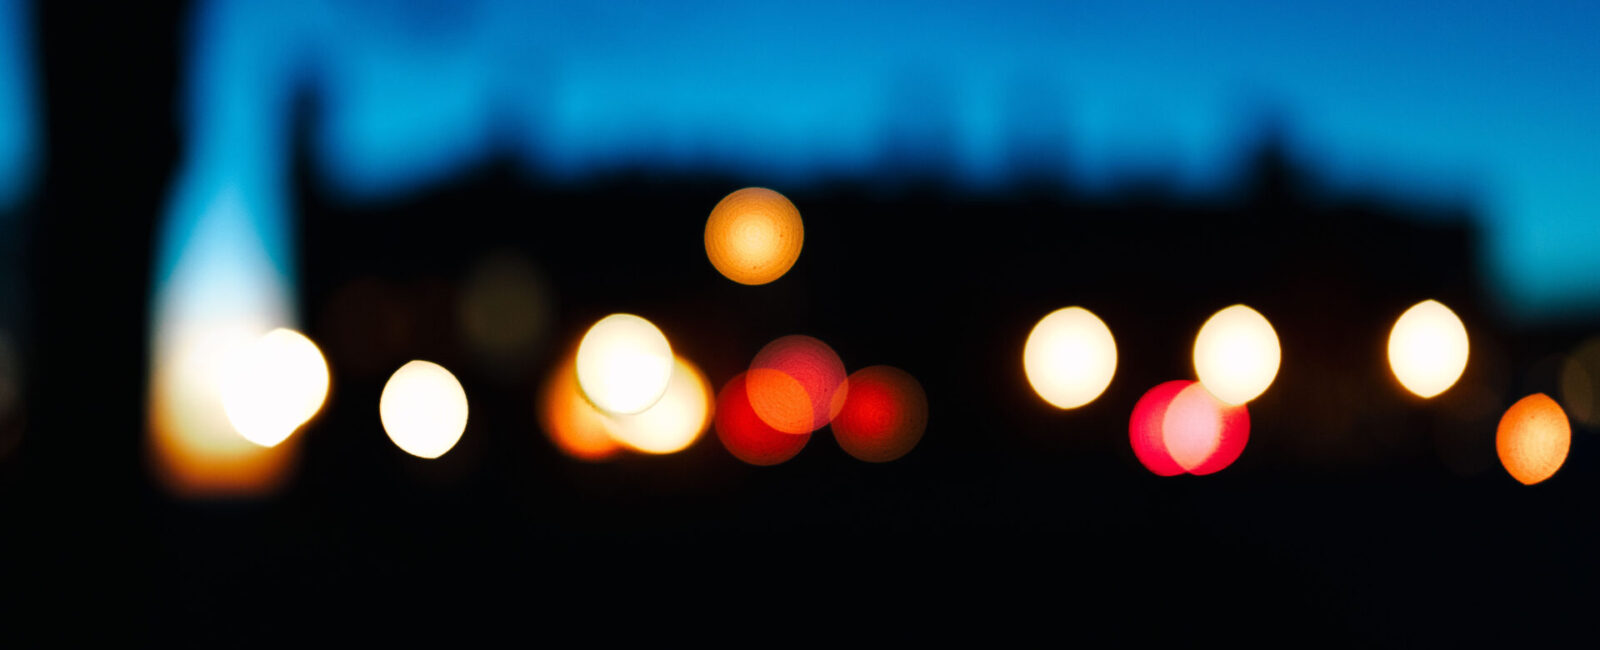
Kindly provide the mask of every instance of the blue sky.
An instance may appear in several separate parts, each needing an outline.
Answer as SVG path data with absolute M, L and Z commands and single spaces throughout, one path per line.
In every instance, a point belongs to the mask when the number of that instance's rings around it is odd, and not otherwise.
M 793 187 L 830 175 L 872 177 L 903 153 L 933 155 L 977 191 L 1004 186 L 1018 144 L 1061 153 L 1075 179 L 1092 189 L 1149 170 L 1169 174 L 1184 188 L 1202 193 L 1225 185 L 1263 114 L 1288 123 L 1295 147 L 1337 186 L 1389 192 L 1422 201 L 1470 201 L 1489 235 L 1484 266 L 1514 320 L 1600 314 L 1600 310 L 1600 2 L 1206 2 L 812 2 L 538 3 L 497 0 L 473 1 L 204 3 L 194 23 L 185 124 L 190 150 L 183 178 L 274 188 L 281 184 L 290 89 L 310 89 L 323 111 L 313 133 L 318 171 L 355 201 L 417 192 L 496 156 L 523 160 L 530 174 L 562 180 L 625 165 L 732 172 L 766 184 Z M 0 130 L 0 169 L 7 139 Z
M 4 209 L 17 201 L 31 182 L 35 171 L 37 129 L 34 122 L 34 109 L 29 18 L 22 0 L 0 0 L 0 217 L 4 217 Z

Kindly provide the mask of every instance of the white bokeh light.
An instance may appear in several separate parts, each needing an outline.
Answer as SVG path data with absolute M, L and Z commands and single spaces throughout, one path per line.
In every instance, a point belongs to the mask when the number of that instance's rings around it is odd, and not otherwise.
M 382 392 L 379 405 L 381 422 L 390 439 L 403 450 L 415 456 L 431 459 L 439 457 L 455 446 L 464 431 L 468 415 L 468 402 L 463 388 L 457 379 L 445 368 L 427 361 L 412 360 L 391 375 Z
M 1094 400 L 1106 389 L 1114 375 L 1117 363 L 1117 350 L 1111 331 L 1096 315 L 1080 307 L 1069 307 L 1054 311 L 1039 321 L 1031 331 L 1026 341 L 1023 356 L 1025 374 L 1034 391 L 1052 405 L 1064 409 L 1082 406 Z
M 674 356 L 666 337 L 649 320 L 630 314 L 613 314 L 602 319 L 589 329 L 578 346 L 576 371 L 581 390 L 598 409 L 613 415 L 637 414 L 645 411 L 665 394 L 673 371 Z
M 308 339 L 296 331 L 280 328 L 271 331 L 253 343 L 240 348 L 225 365 L 221 391 L 222 405 L 229 421 L 237 432 L 251 442 L 264 447 L 272 447 L 282 442 L 320 409 L 327 395 L 329 384 L 328 368 L 320 350 Z
M 1426 300 L 1411 307 L 1398 318 L 1391 332 L 1388 343 L 1388 357 L 1392 371 L 1406 389 L 1423 398 L 1431 398 L 1449 389 L 1464 372 L 1469 357 L 1469 341 L 1464 325 L 1457 315 L 1446 306 L 1434 300 Z
M 1195 341 L 1193 359 L 1199 381 L 1218 399 L 1229 405 L 1243 404 L 1256 398 L 1268 388 L 1276 377 L 1281 359 L 1280 345 L 1274 329 L 1264 316 L 1250 307 L 1241 304 L 1228 307 L 1214 314 L 1202 327 Z

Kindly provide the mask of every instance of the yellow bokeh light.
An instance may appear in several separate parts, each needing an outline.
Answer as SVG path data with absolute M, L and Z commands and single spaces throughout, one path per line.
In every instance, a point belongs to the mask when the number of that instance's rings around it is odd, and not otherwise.
M 718 271 L 733 281 L 747 285 L 759 285 L 769 283 L 784 275 L 797 261 L 803 244 L 804 230 L 799 212 L 785 196 L 769 189 L 752 187 L 739 190 L 728 195 L 716 205 L 707 221 L 705 232 L 705 245 L 708 257 Z
M 1452 310 L 1437 301 L 1426 300 L 1411 307 L 1398 318 L 1391 332 L 1387 349 L 1390 366 L 1396 377 L 1406 389 L 1423 398 L 1431 398 L 1450 388 L 1461 376 L 1467 364 L 1469 353 L 1468 335 L 1462 322 Z
M 710 420 L 712 392 L 701 371 L 686 360 L 679 358 L 675 362 L 672 376 L 665 394 L 654 404 L 639 414 L 609 416 L 605 420 L 605 428 L 613 439 L 633 449 L 652 454 L 670 454 L 688 447 L 706 430 Z
M 1075 408 L 1091 402 L 1106 389 L 1114 375 L 1117 362 L 1117 350 L 1111 331 L 1095 314 L 1080 307 L 1068 307 L 1052 312 L 1038 322 L 1027 337 L 1023 355 L 1024 368 L 1027 379 L 1037 394 L 1051 404 L 1062 409 Z
M 1230 405 L 1240 405 L 1256 398 L 1268 388 L 1276 377 L 1281 359 L 1280 345 L 1274 329 L 1264 316 L 1250 307 L 1241 304 L 1228 307 L 1216 313 L 1202 326 L 1194 345 L 1193 360 L 1199 381 L 1218 399 Z
M 380 419 L 387 434 L 398 447 L 415 456 L 431 459 L 441 456 L 455 445 L 464 431 L 468 415 L 468 403 L 464 390 L 458 380 L 445 368 L 427 361 L 413 360 L 398 369 L 387 382 L 380 397 Z
M 672 374 L 674 357 L 667 339 L 650 321 L 632 314 L 613 314 L 602 319 L 589 329 L 580 343 L 577 355 L 577 375 L 579 384 L 584 393 L 597 408 L 611 415 L 634 414 L 643 412 L 659 400 L 666 391 Z
M 1497 426 L 1496 449 L 1503 466 L 1519 482 L 1530 485 L 1549 479 L 1564 463 L 1570 449 L 1571 435 L 1570 423 L 1559 405 L 1545 394 L 1537 393 L 1519 400 L 1508 409 Z
M 221 391 L 222 404 L 229 421 L 242 437 L 260 446 L 271 447 L 279 444 L 313 416 L 323 405 L 329 386 L 328 368 L 322 354 L 310 340 L 294 330 L 280 328 L 273 330 L 252 344 L 241 348 L 226 364 Z

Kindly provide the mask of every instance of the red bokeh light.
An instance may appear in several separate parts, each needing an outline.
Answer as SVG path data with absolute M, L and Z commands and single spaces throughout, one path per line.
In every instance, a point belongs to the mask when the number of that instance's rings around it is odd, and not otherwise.
M 1205 475 L 1219 471 L 1231 465 L 1241 454 L 1248 441 L 1249 421 L 1247 408 L 1243 405 L 1230 406 L 1216 399 L 1197 381 L 1175 380 L 1160 384 L 1150 390 L 1136 403 L 1129 425 L 1130 442 L 1139 461 L 1150 471 L 1160 476 L 1172 476 L 1183 473 Z
M 1197 383 L 1189 380 L 1174 380 L 1160 384 L 1146 392 L 1137 402 L 1131 415 L 1129 427 L 1130 442 L 1137 458 L 1148 470 L 1159 476 L 1172 476 L 1183 473 L 1184 469 L 1173 459 L 1166 446 L 1163 433 L 1163 422 L 1168 408 L 1175 397 L 1186 388 Z
M 778 431 L 793 434 L 808 434 L 827 424 L 840 412 L 848 393 L 847 377 L 842 361 L 828 345 L 812 337 L 801 335 L 793 335 L 780 338 L 768 344 L 757 353 L 746 376 L 746 385 L 750 403 L 761 420 Z
M 1199 475 L 1214 473 L 1232 464 L 1242 452 L 1248 440 L 1249 425 L 1248 412 L 1244 405 L 1230 406 L 1220 401 L 1201 385 L 1197 383 L 1185 388 L 1174 397 L 1163 418 L 1163 434 L 1167 448 L 1173 459 L 1189 473 Z
M 760 419 L 751 405 L 747 392 L 747 374 L 741 373 L 728 382 L 718 394 L 715 408 L 714 427 L 718 437 L 731 454 L 749 464 L 763 466 L 780 464 L 797 455 L 810 439 L 811 434 L 789 434 L 774 429 Z
M 903 370 L 887 366 L 871 366 L 849 375 L 849 393 L 842 408 L 832 422 L 832 428 L 839 445 L 854 458 L 870 462 L 887 462 L 902 457 L 918 444 L 926 429 L 928 420 L 928 403 L 926 395 L 918 381 Z

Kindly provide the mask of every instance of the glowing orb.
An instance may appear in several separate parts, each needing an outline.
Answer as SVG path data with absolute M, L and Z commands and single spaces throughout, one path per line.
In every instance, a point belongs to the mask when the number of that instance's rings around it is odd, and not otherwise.
M 1026 340 L 1023 356 L 1025 375 L 1037 394 L 1051 404 L 1062 409 L 1074 408 L 1091 402 L 1105 390 L 1115 373 L 1117 358 L 1115 342 L 1108 327 L 1093 313 L 1079 307 L 1069 307 L 1052 312 L 1037 323 Z
M 928 419 L 928 403 L 926 395 L 918 381 L 903 370 L 887 366 L 870 366 L 849 375 L 850 391 L 842 409 L 832 421 L 832 429 L 839 446 L 854 458 L 869 462 L 888 462 L 902 457 L 917 445 L 926 430 Z
M 285 486 L 297 462 L 299 437 L 292 435 L 273 447 L 263 447 L 241 436 L 224 408 L 223 389 L 231 361 L 240 357 L 241 351 L 257 344 L 273 326 L 264 319 L 239 319 L 233 322 L 187 321 L 179 319 L 154 334 L 157 341 L 151 364 L 147 443 L 151 468 L 166 490 L 187 498 L 261 497 Z
M 1177 463 L 1167 449 L 1163 429 L 1166 412 L 1174 398 L 1185 389 L 1197 383 L 1189 380 L 1174 380 L 1160 384 L 1146 392 L 1136 403 L 1130 418 L 1129 428 L 1130 442 L 1137 458 L 1149 471 L 1160 476 L 1172 476 L 1184 473 L 1184 468 Z
M 605 417 L 584 398 L 577 383 L 575 356 L 569 354 L 548 377 L 540 390 L 538 413 L 539 423 L 546 434 L 559 450 L 570 457 L 587 461 L 598 461 L 608 459 L 620 452 L 622 448 L 607 431 Z
M 1279 369 L 1281 352 L 1278 339 L 1270 323 L 1259 313 L 1244 305 L 1233 305 L 1215 313 L 1202 327 L 1194 344 L 1193 361 L 1200 382 L 1217 398 L 1230 405 L 1243 404 L 1259 396 L 1270 386 Z
M 793 434 L 811 433 L 830 422 L 844 405 L 849 389 L 844 365 L 835 352 L 820 340 L 805 335 L 791 335 L 777 339 L 763 347 L 754 358 L 746 377 L 749 400 L 757 415 L 768 425 L 782 432 Z
M 1461 376 L 1467 364 L 1469 349 L 1467 333 L 1461 320 L 1449 308 L 1434 300 L 1427 300 L 1412 306 L 1398 318 L 1391 332 L 1388 344 L 1388 357 L 1392 371 L 1406 389 L 1423 398 L 1431 398 L 1450 388 Z
M 1523 398 L 1511 406 L 1502 417 L 1497 428 L 1496 445 L 1498 455 L 1504 467 L 1519 482 L 1530 485 L 1546 480 L 1562 466 L 1568 454 L 1571 440 L 1571 429 L 1566 415 L 1556 402 L 1544 394 L 1537 393 Z
M 438 365 L 427 361 L 413 360 L 404 365 L 390 377 L 381 394 L 379 408 L 382 425 L 392 441 L 403 450 L 418 457 L 434 459 L 449 451 L 461 437 L 468 418 L 468 404 L 464 390 L 459 382 L 449 371 Z
M 752 187 L 736 191 L 722 199 L 714 208 L 706 224 L 705 245 L 708 257 L 718 271 L 733 281 L 747 285 L 759 285 L 769 283 L 784 275 L 798 259 L 803 243 L 804 231 L 799 212 L 786 197 L 769 189 Z
M 1162 418 L 1162 436 L 1167 451 L 1175 463 L 1191 474 L 1202 475 L 1214 473 L 1232 464 L 1241 454 L 1248 440 L 1249 422 L 1247 409 L 1243 405 L 1231 406 L 1219 400 L 1200 384 L 1191 384 L 1180 391 L 1173 397 Z
M 810 440 L 811 434 L 789 434 L 774 429 L 761 420 L 751 405 L 747 394 L 746 373 L 741 373 L 728 382 L 718 394 L 714 420 L 716 433 L 726 449 L 739 460 L 753 465 L 768 466 L 783 463 L 798 454 Z
M 682 450 L 694 442 L 707 428 L 711 406 L 710 389 L 702 373 L 690 363 L 680 358 L 676 362 L 667 390 L 659 400 L 641 413 L 605 417 L 605 428 L 612 438 L 633 449 L 651 454 L 668 454 Z
M 630 314 L 613 314 L 602 319 L 589 329 L 580 342 L 577 354 L 577 378 L 582 391 L 596 407 L 609 414 L 633 414 L 642 412 L 658 401 L 666 391 L 673 372 L 674 357 L 666 337 L 649 320 Z
M 226 365 L 221 390 L 222 404 L 228 419 L 238 433 L 251 442 L 264 447 L 272 447 L 282 442 L 321 408 L 328 391 L 329 375 L 326 363 L 318 348 L 301 333 L 280 328 L 273 330 L 252 344 L 241 348 Z

